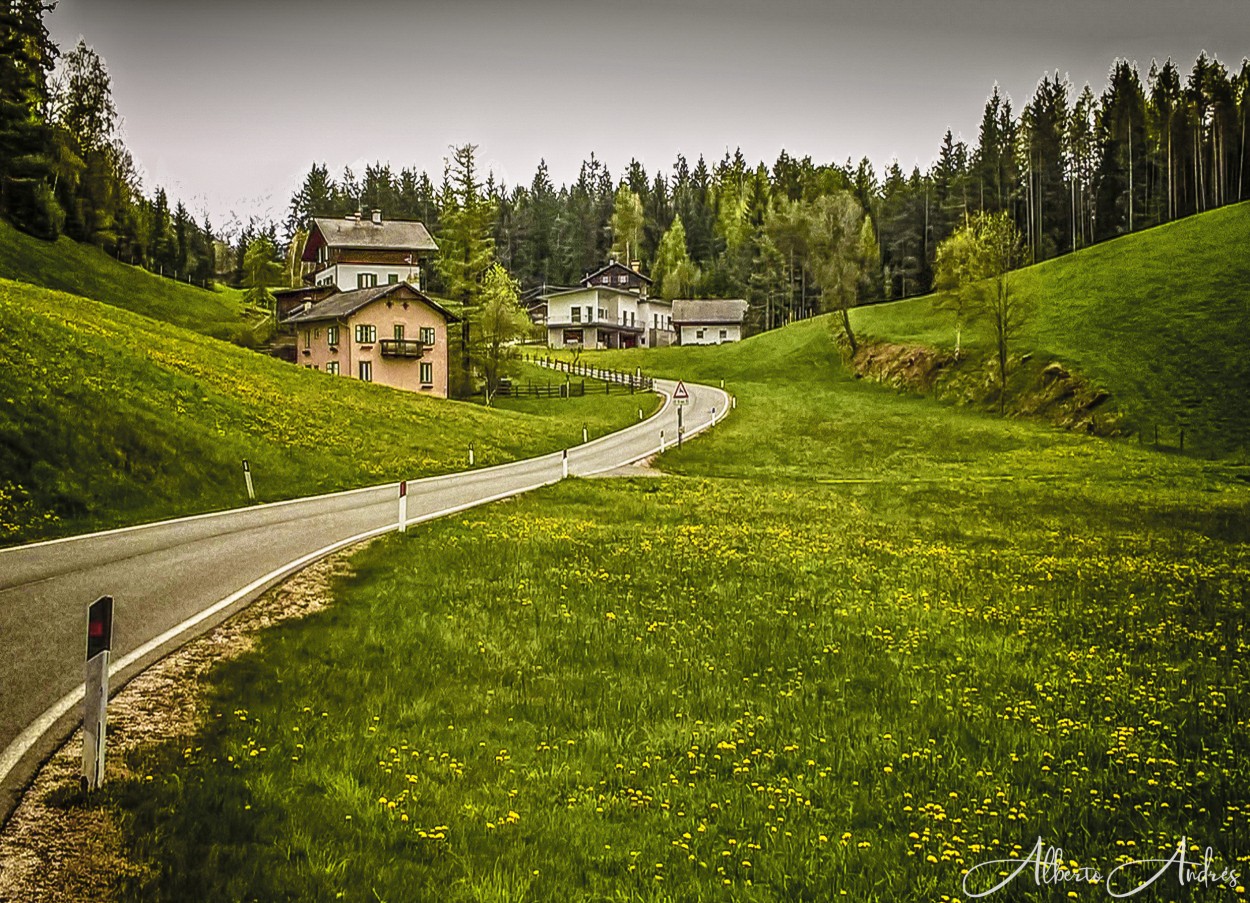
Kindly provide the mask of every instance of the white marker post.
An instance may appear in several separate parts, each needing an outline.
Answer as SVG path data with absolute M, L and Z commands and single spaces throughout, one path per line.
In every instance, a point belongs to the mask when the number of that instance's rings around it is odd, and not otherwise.
M 568 450 L 564 449 L 562 456 L 562 479 L 567 479 L 569 475 Z
M 470 442 L 468 453 L 468 463 L 470 468 L 474 467 L 475 461 L 475 451 L 474 444 Z
M 588 440 L 588 430 L 586 425 L 584 423 L 582 431 L 582 443 L 585 444 Z
M 660 451 L 661 453 L 665 451 L 665 437 L 664 430 L 660 430 Z
M 732 396 L 731 397 L 731 403 L 732 409 L 736 410 L 736 395 Z
M 248 496 L 250 501 L 255 501 L 256 496 L 254 490 L 253 481 L 248 460 L 243 458 L 242 464 Z
M 640 422 L 644 420 L 643 413 L 643 409 L 639 407 L 638 412 L 638 418 Z
M 100 787 L 104 781 L 108 683 L 113 615 L 113 597 L 104 595 L 89 606 L 85 674 L 83 765 L 81 782 L 84 794 Z
M 407 525 L 407 481 L 401 481 L 399 485 L 399 532 L 405 533 Z
M 716 422 L 716 408 L 712 407 L 710 411 L 711 419 L 711 424 L 714 426 Z

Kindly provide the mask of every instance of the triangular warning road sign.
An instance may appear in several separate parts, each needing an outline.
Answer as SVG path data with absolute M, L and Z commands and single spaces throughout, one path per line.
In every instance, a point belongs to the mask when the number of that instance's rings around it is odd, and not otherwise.
M 679 380 L 678 382 L 673 396 L 675 400 L 689 400 L 689 395 L 688 391 L 684 385 L 684 382 Z

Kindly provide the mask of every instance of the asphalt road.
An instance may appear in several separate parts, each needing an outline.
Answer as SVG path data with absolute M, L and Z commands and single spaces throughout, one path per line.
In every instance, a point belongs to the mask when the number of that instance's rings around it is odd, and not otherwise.
M 0 769 L 0 825 L 7 818 L 39 764 L 80 724 L 87 605 L 103 594 L 115 597 L 111 687 L 114 691 L 148 665 L 223 619 L 299 568 L 342 547 L 398 527 L 398 483 L 343 493 L 252 507 L 0 550 Z M 562 452 L 507 464 L 408 483 L 408 524 L 513 495 L 562 479 Z M 644 422 L 567 451 L 570 476 L 587 476 L 637 461 L 659 450 L 661 429 L 667 446 L 676 440 L 677 410 L 671 399 L 675 383 L 656 380 L 656 388 L 667 396 L 662 410 Z M 722 390 L 687 383 L 690 399 L 683 412 L 686 438 L 722 416 L 730 399 Z

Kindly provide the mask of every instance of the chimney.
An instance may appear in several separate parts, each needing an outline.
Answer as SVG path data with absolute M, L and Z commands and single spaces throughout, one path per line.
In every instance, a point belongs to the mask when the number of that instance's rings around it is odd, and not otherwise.
M 635 273 L 640 274 L 641 262 L 640 260 L 632 260 L 630 263 L 631 270 Z
M 378 208 L 373 208 L 371 214 L 372 224 L 380 226 L 382 223 L 382 211 Z

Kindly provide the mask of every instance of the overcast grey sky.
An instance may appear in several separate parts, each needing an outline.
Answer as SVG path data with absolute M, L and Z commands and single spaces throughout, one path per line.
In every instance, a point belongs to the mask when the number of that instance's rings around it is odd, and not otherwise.
M 282 216 L 292 191 L 314 161 L 327 163 L 333 175 L 378 160 L 427 170 L 437 182 L 450 144 L 479 144 L 479 158 L 509 185 L 530 180 L 541 157 L 558 184 L 575 178 L 579 163 L 594 151 L 618 177 L 632 156 L 667 173 L 677 153 L 716 159 L 738 146 L 750 162 L 773 161 L 781 149 L 825 163 L 869 156 L 879 170 L 895 157 L 906 168 L 930 165 L 947 127 L 973 145 L 985 99 L 997 82 L 1020 110 L 1044 73 L 1058 71 L 1100 93 L 1114 58 L 1135 60 L 1144 75 L 1152 59 L 1174 58 L 1186 73 L 1202 49 L 1234 67 L 1250 52 L 1250 0 L 876 0 L 870 4 L 813 0 L 635 0 L 629 3 L 592 0 L 222 0 L 193 4 L 161 0 L 61 0 L 46 20 L 55 40 L 66 50 L 82 35 L 107 61 L 127 143 L 145 173 L 145 189 L 160 185 L 223 225 L 231 213 Z

